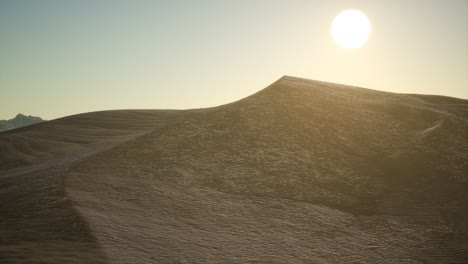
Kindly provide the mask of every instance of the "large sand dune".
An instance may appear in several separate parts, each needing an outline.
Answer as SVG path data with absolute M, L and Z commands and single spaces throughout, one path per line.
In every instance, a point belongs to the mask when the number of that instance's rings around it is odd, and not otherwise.
M 6 132 L 0 134 L 0 262 L 10 263 L 464 263 L 468 258 L 468 101 L 449 97 L 390 93 L 290 77 L 284 77 L 267 88 L 240 101 L 214 108 L 182 111 L 152 110 L 105 111 L 72 116 Z

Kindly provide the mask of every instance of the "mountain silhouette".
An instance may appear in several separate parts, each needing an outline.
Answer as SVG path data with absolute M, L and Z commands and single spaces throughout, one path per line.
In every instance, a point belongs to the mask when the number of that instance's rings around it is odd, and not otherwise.
M 124 110 L 95 112 L 66 117 L 9 133 L 0 133 L 0 195 L 2 203 L 0 210 L 0 255 L 6 261 L 24 261 L 34 263 L 179 263 L 463 263 L 468 257 L 468 100 L 428 95 L 399 94 L 285 76 L 258 93 L 233 103 L 212 108 L 189 110 Z
M 27 116 L 20 113 L 15 117 L 15 118 L 7 120 L 0 120 L 0 132 L 3 131 L 9 130 L 26 126 L 42 122 L 44 121 L 42 118 L 33 116 Z

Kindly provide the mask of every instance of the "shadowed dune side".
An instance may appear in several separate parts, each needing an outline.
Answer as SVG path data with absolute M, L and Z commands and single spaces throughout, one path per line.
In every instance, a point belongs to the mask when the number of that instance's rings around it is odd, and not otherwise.
M 177 119 L 181 112 L 160 110 L 123 110 L 88 113 L 59 119 L 27 127 L 0 133 L 0 263 L 106 263 L 106 258 L 84 218 L 76 211 L 74 202 L 68 198 L 64 188 L 64 175 L 70 165 L 80 160 L 135 138 L 154 129 L 160 128 Z
M 106 258 L 102 252 L 87 224 L 76 210 L 72 201 L 68 199 L 63 187 L 63 171 L 51 169 L 37 171 L 8 178 L 1 178 L 0 193 L 2 202 L 0 208 L 0 263 L 100 263 L 105 263 Z
M 397 94 L 289 77 L 284 77 L 259 93 L 234 103 L 193 113 L 188 117 L 84 160 L 71 167 L 66 176 L 66 189 L 77 208 L 85 217 L 111 263 L 220 263 L 351 263 L 461 263 L 468 258 L 468 181 L 467 101 L 453 98 Z

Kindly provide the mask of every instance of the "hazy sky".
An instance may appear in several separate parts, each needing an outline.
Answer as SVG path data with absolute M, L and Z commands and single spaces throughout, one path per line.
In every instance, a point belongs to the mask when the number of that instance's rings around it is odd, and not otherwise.
M 109 109 L 166 108 L 190 108 L 214 106 L 234 101 L 260 90 L 284 75 L 288 75 L 353 85 L 394 92 L 436 94 L 468 98 L 468 0 L 425 0 L 313 1 L 273 0 L 257 1 L 47 1 L 0 0 L 0 119 L 10 119 L 20 112 L 50 119 L 77 113 Z M 359 50 L 345 50 L 335 45 L 329 31 L 334 17 L 344 9 L 359 9 L 368 16 L 372 24 L 372 32 L 369 42 Z

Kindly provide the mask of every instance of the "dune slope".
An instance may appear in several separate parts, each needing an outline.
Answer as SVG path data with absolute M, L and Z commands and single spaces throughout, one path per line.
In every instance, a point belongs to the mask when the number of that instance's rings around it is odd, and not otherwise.
M 64 176 L 70 165 L 97 153 L 133 139 L 156 128 L 160 128 L 175 120 L 180 112 L 170 111 L 123 110 L 90 113 L 72 116 L 0 133 L 0 263 L 105 263 L 106 258 L 85 220 L 75 208 L 75 202 L 69 199 L 65 191 Z
M 468 258 L 468 100 L 436 96 L 396 94 L 285 76 L 262 91 L 237 102 L 209 109 L 173 112 L 161 111 L 114 111 L 64 118 L 52 126 L 49 122 L 30 128 L 0 135 L 2 179 L 1 188 L 2 201 L 10 196 L 8 205 L 1 208 L 8 216 L 0 230 L 9 234 L 2 245 L 23 244 L 24 231 L 8 231 L 14 219 L 24 219 L 25 224 L 35 223 L 41 227 L 29 227 L 31 240 L 41 239 L 36 231 L 60 219 L 49 216 L 66 211 L 45 203 L 45 198 L 55 202 L 63 199 L 69 221 L 77 221 L 81 226 L 64 221 L 60 230 L 47 230 L 52 242 L 59 233 L 61 239 L 72 244 L 69 248 L 82 246 L 83 252 L 94 249 L 86 258 L 112 263 L 461 263 Z M 23 209 L 32 201 L 26 196 L 17 193 L 30 191 L 17 182 L 29 186 L 37 181 L 48 187 L 33 189 L 43 199 L 34 204 L 47 204 L 45 209 L 37 206 L 27 211 L 36 216 L 15 215 L 13 204 L 24 200 Z M 52 141 L 35 135 L 56 135 Z M 72 238 L 80 237 L 84 244 L 78 245 Z M 73 261 L 77 256 L 67 255 Z

